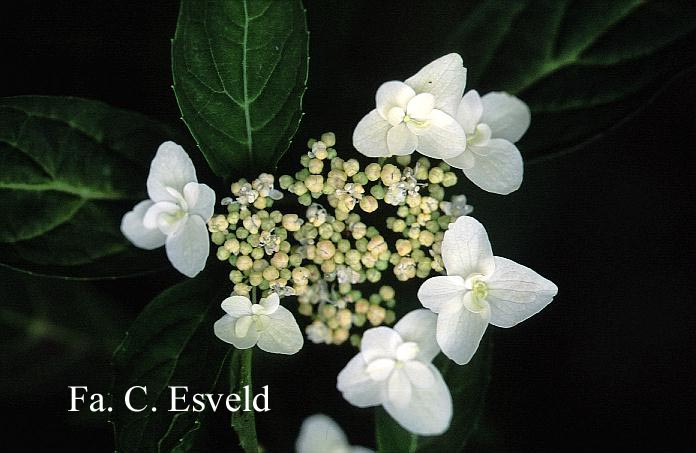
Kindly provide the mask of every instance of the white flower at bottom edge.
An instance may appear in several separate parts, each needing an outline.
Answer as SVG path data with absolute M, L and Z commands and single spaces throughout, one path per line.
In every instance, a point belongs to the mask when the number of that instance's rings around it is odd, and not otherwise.
M 492 92 L 480 97 L 476 90 L 470 90 L 462 98 L 455 117 L 466 133 L 468 146 L 459 154 L 445 159 L 451 166 L 462 169 L 468 179 L 484 190 L 498 194 L 506 195 L 518 189 L 523 180 L 523 163 L 521 155 L 514 143 L 518 141 L 529 127 L 531 118 L 530 110 L 525 103 L 516 97 L 503 92 Z
M 315 414 L 305 419 L 302 425 L 295 447 L 297 453 L 373 453 L 373 450 L 363 447 L 350 445 L 342 429 L 329 417 L 323 414 Z
M 537 313 L 552 301 L 558 290 L 555 284 L 528 268 L 505 258 L 494 256 L 485 228 L 474 218 L 465 216 L 457 219 L 445 233 L 442 245 L 442 258 L 448 275 L 433 277 L 424 282 L 417 293 L 422 304 L 437 314 L 437 341 L 444 354 L 460 365 L 468 363 L 475 353 L 489 323 L 499 327 L 511 327 Z
M 361 344 L 361 352 L 354 357 L 338 375 L 337 387 L 347 401 L 358 407 L 382 406 L 403 428 L 420 435 L 436 435 L 445 432 L 449 427 L 452 415 L 452 400 L 449 390 L 440 373 L 431 361 L 440 351 L 434 336 L 436 316 L 428 310 L 420 309 L 406 314 L 393 328 L 383 327 L 371 328 L 364 333 Z
M 182 147 L 173 142 L 163 142 L 151 163 L 150 171 L 147 181 L 147 188 L 150 199 L 139 203 L 122 218 L 121 231 L 135 246 L 150 250 L 165 245 L 168 258 L 176 270 L 189 277 L 195 277 L 204 267 L 210 250 L 207 222 L 212 216 L 215 202 L 215 192 L 205 184 L 199 184 L 193 163 Z
M 259 304 L 252 304 L 249 298 L 242 296 L 232 296 L 224 300 L 221 305 L 226 314 L 214 324 L 215 335 L 222 340 L 233 345 L 239 349 L 247 349 L 256 345 L 265 352 L 284 354 L 295 354 L 303 347 L 303 336 L 295 319 L 290 311 L 280 305 L 280 299 L 277 293 L 272 293 L 266 298 L 262 298 Z
M 353 134 L 353 146 L 361 153 L 369 157 L 378 157 L 411 154 L 415 150 L 426 156 L 440 159 L 455 156 L 466 146 L 466 136 L 461 126 L 454 118 L 457 103 L 463 94 L 466 78 L 466 70 L 459 55 L 452 53 L 439 58 L 425 66 L 417 73 L 405 81 L 391 81 L 381 84 L 376 94 L 376 108 L 366 115 L 357 125 Z

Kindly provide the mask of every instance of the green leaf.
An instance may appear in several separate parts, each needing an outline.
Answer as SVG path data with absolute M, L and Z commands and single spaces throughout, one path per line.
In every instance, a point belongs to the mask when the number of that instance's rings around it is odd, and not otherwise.
M 515 94 L 529 104 L 532 111 L 532 125 L 519 147 L 527 157 L 541 156 L 565 147 L 578 146 L 626 119 L 653 98 L 654 93 L 677 74 L 696 64 L 693 42 L 696 37 L 696 10 L 690 2 L 625 0 L 609 2 L 598 0 L 573 1 L 567 0 L 554 1 L 530 0 L 511 2 L 485 0 L 474 4 L 463 16 L 443 51 L 459 51 L 469 71 L 467 86 L 483 93 L 495 90 L 504 90 Z
M 305 11 L 300 0 L 275 1 L 270 0 L 223 2 L 201 2 L 183 0 L 172 47 L 172 66 L 175 92 L 183 118 L 215 173 L 226 178 L 241 173 L 271 171 L 288 147 L 301 119 L 301 101 L 305 90 L 308 71 L 308 38 Z
M 126 329 L 127 318 L 119 302 L 106 295 L 104 291 L 87 282 L 59 281 L 31 277 L 0 268 L 0 293 L 2 297 L 0 308 L 0 340 L 3 346 L 0 350 L 0 390 L 3 396 L 14 395 L 23 395 L 22 399 L 32 400 L 42 395 L 52 394 L 68 385 L 86 385 L 104 389 L 108 386 L 110 378 L 110 356 Z
M 23 96 L 0 99 L 0 203 L 4 211 L 0 221 L 0 264 L 28 272 L 49 275 L 87 277 L 118 276 L 152 268 L 156 254 L 141 254 L 145 260 L 133 260 L 133 249 L 119 231 L 121 216 L 139 200 L 146 198 L 145 185 L 150 161 L 160 143 L 176 136 L 169 128 L 138 113 L 114 108 L 100 102 L 70 97 Z
M 231 393 L 242 394 L 244 386 L 248 386 L 251 390 L 252 384 L 252 365 L 253 349 L 239 350 L 235 349 L 231 360 L 230 371 Z M 259 453 L 258 445 L 254 411 L 239 411 L 232 414 L 232 418 L 231 423 L 240 440 L 240 444 L 246 453 Z
M 194 279 L 188 280 L 163 292 L 148 305 L 132 325 L 123 341 L 114 354 L 114 399 L 112 416 L 115 432 L 116 450 L 125 452 L 148 451 L 170 451 L 183 441 L 188 442 L 186 434 L 197 429 L 202 413 L 190 412 L 169 412 L 170 400 L 169 386 L 188 386 L 190 393 L 210 393 L 215 387 L 220 375 L 224 370 L 224 363 L 230 349 L 213 334 L 213 324 L 222 314 L 219 303 L 224 297 L 224 278 L 206 271 Z M 147 403 L 148 409 L 142 412 L 130 412 L 123 402 L 125 392 L 134 385 L 147 387 L 147 397 L 139 393 L 132 398 L 133 405 L 141 407 Z M 158 407 L 156 412 L 151 411 L 151 407 Z
M 467 441 L 477 427 L 479 418 L 483 410 L 485 395 L 490 379 L 492 343 L 488 334 L 483 340 L 475 356 L 469 364 L 460 366 L 441 354 L 433 361 L 441 372 L 451 392 L 454 406 L 453 418 L 449 430 L 439 436 L 419 436 L 411 433 L 403 428 L 388 415 L 381 407 L 377 409 L 375 418 L 377 445 L 379 453 L 455 452 L 462 451 Z

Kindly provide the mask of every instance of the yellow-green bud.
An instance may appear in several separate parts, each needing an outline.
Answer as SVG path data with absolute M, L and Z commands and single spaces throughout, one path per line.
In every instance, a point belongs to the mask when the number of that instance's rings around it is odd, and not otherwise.
M 370 190 L 371 195 L 374 196 L 377 200 L 381 200 L 385 198 L 386 192 L 385 187 L 380 184 L 371 187 Z
M 292 279 L 295 284 L 303 286 L 308 284 L 308 279 L 310 275 L 309 270 L 303 267 L 296 267 L 292 272 Z
M 251 291 L 251 287 L 247 284 L 243 283 L 237 283 L 236 285 L 235 283 L 233 290 L 236 295 L 244 296 L 248 296 L 250 291 Z
M 236 267 L 241 271 L 246 271 L 251 269 L 253 265 L 253 261 L 249 256 L 243 255 L 238 257 L 236 263 Z
M 378 203 L 376 199 L 372 196 L 367 195 L 369 196 L 364 196 L 360 201 L 360 206 L 362 210 L 368 213 L 374 212 L 377 208 L 378 207 Z
M 371 305 L 368 310 L 367 315 L 368 320 L 373 326 L 377 326 L 381 324 L 384 320 L 386 314 L 386 310 L 382 307 L 378 305 Z
M 370 305 L 367 299 L 362 298 L 362 299 L 357 300 L 355 304 L 355 312 L 359 314 L 363 314 L 367 313 L 368 309 L 369 309 Z
M 258 260 L 262 259 L 265 255 L 265 251 L 263 248 L 257 247 L 259 248 L 254 248 L 251 253 L 251 257 L 257 260 Z
M 453 172 L 446 172 L 444 175 L 443 179 L 442 184 L 444 187 L 451 187 L 457 184 L 457 177 L 455 173 Z
M 244 275 L 238 270 L 232 270 L 229 274 L 229 278 L 231 282 L 235 283 L 239 283 L 243 281 L 244 277 Z
M 282 225 L 286 230 L 291 232 L 298 231 L 301 227 L 303 222 L 299 218 L 297 214 L 285 214 L 282 219 Z
M 343 170 L 348 177 L 350 177 L 356 174 L 359 170 L 360 166 L 358 161 L 354 159 L 349 159 L 348 161 L 344 162 L 343 166 Z
M 439 167 L 434 167 L 429 170 L 428 176 L 428 180 L 432 183 L 437 184 L 442 182 L 443 181 L 445 172 Z
M 267 205 L 267 201 L 265 197 L 259 197 L 254 201 L 253 206 L 258 209 L 265 209 Z
M 316 251 L 317 255 L 320 259 L 325 260 L 332 258 L 334 255 L 336 250 L 334 244 L 328 240 L 323 240 L 317 243 Z
M 406 256 L 411 252 L 412 248 L 411 243 L 409 240 L 405 239 L 398 239 L 396 242 L 396 247 L 397 253 L 401 256 Z
M 236 212 L 229 212 L 226 217 L 227 222 L 228 220 L 229 225 L 236 225 L 240 218 L 239 213 L 239 212 L 234 211 Z
M 263 278 L 267 280 L 268 281 L 272 281 L 278 279 L 280 275 L 278 269 L 277 269 L 273 266 L 267 266 L 263 271 Z
M 352 233 L 352 237 L 357 240 L 360 239 L 366 235 L 367 231 L 367 227 L 365 224 L 361 222 L 356 222 L 358 223 L 353 224 L 351 231 Z
M 279 184 L 281 189 L 283 190 L 287 190 L 294 182 L 294 178 L 288 175 L 282 175 L 279 179 Z
M 217 215 L 212 217 L 208 224 L 209 232 L 213 232 L 223 231 L 230 227 L 225 215 Z
M 384 185 L 389 186 L 393 185 L 401 180 L 401 172 L 397 167 L 392 164 L 386 164 L 382 169 L 380 177 Z
M 396 219 L 393 223 L 392 230 L 395 232 L 399 233 L 404 231 L 406 227 L 406 222 L 402 219 Z
M 297 181 L 291 186 L 290 191 L 293 193 L 299 196 L 300 196 L 307 192 L 307 187 L 306 187 L 304 182 L 302 181 Z
M 326 146 L 327 147 L 333 147 L 336 143 L 336 138 L 334 133 L 332 132 L 327 132 L 321 135 L 321 140 Z
M 318 174 L 314 174 L 307 177 L 304 182 L 305 187 L 311 192 L 322 192 L 324 180 L 323 176 Z M 301 196 L 302 194 L 297 193 Z
M 263 276 L 261 272 L 257 272 L 255 271 L 250 274 L 249 279 L 249 283 L 253 286 L 259 286 L 263 280 Z
M 394 288 L 388 285 L 385 285 L 380 288 L 379 293 L 381 297 L 385 300 L 393 300 L 395 296 L 395 293 Z
M 229 251 L 223 247 L 219 247 L 217 250 L 216 255 L 218 260 L 223 261 L 229 259 L 230 255 L 231 255 Z
M 271 264 L 275 267 L 279 269 L 282 269 L 287 267 L 289 260 L 287 253 L 282 252 L 278 252 L 274 254 L 274 255 L 271 259 Z
M 214 244 L 218 245 L 222 245 L 225 241 L 226 236 L 224 232 L 216 231 L 211 234 L 211 240 Z
M 375 181 L 381 178 L 381 166 L 377 163 L 371 163 L 366 167 L 364 171 L 369 181 Z
M 371 268 L 375 266 L 377 260 L 375 256 L 371 254 L 367 253 L 361 256 L 361 263 L 367 268 Z
M 404 166 L 404 167 L 409 165 L 411 161 L 411 155 L 401 155 L 396 157 L 397 163 L 402 166 Z
M 319 174 L 323 171 L 323 167 L 324 165 L 322 161 L 316 158 L 309 160 L 308 166 L 309 172 L 312 174 Z
M 429 247 L 433 244 L 434 240 L 434 234 L 431 232 L 427 230 L 422 230 L 419 235 L 418 238 L 419 243 L 425 247 Z
M 323 262 L 320 267 L 321 267 L 322 272 L 326 274 L 334 272 L 336 269 L 336 264 L 334 260 L 330 259 L 328 259 Z

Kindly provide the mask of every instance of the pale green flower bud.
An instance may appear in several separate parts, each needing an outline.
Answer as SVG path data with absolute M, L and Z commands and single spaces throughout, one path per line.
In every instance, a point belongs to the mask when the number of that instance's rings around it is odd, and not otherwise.
M 381 324 L 384 320 L 386 314 L 386 310 L 382 307 L 378 305 L 371 305 L 368 310 L 367 317 L 369 321 L 373 326 L 377 326 Z
M 319 225 L 318 232 L 320 237 L 324 239 L 330 239 L 334 231 L 331 225 L 325 223 L 320 226 Z
M 386 192 L 385 187 L 380 184 L 371 187 L 370 190 L 371 195 L 377 199 L 377 200 L 381 200 L 385 198 Z
M 292 267 L 296 267 L 300 266 L 302 262 L 302 257 L 298 254 L 294 253 L 289 256 L 289 265 Z
M 457 184 L 457 177 L 455 173 L 451 172 L 446 172 L 444 175 L 443 179 L 442 184 L 444 187 L 451 187 Z
M 392 229 L 395 232 L 399 233 L 404 231 L 406 227 L 406 222 L 402 219 L 396 219 L 393 224 Z
M 363 254 L 361 258 L 361 263 L 367 268 L 371 268 L 375 266 L 377 259 L 371 254 Z
M 251 269 L 253 265 L 253 260 L 248 256 L 244 255 L 237 257 L 236 265 L 239 270 L 243 272 L 247 271 Z
M 374 268 L 368 268 L 366 272 L 366 277 L 369 282 L 374 283 L 378 282 L 381 278 L 381 272 Z
M 356 249 L 352 249 L 345 252 L 345 262 L 350 266 L 354 265 L 360 262 L 361 257 L 361 253 L 357 250 Z
M 367 227 L 364 223 L 360 222 L 356 222 L 358 223 L 353 224 L 351 232 L 352 232 L 352 237 L 357 240 L 362 238 L 366 235 L 367 231 Z
M 335 135 L 333 132 L 327 132 L 321 135 L 321 141 L 328 147 L 332 147 L 336 144 L 336 140 Z
M 390 324 L 394 323 L 395 319 L 395 312 L 390 310 L 387 310 L 385 316 L 384 323 L 389 325 Z
M 226 249 L 223 247 L 219 247 L 217 250 L 216 255 L 218 260 L 222 261 L 226 261 L 230 256 L 230 252 Z
M 354 175 L 359 172 L 360 167 L 359 162 L 355 159 L 350 159 L 346 161 L 345 161 L 343 165 L 343 170 L 348 177 L 350 177 Z
M 249 279 L 249 283 L 253 286 L 259 286 L 263 280 L 263 276 L 261 272 L 257 272 L 255 271 L 250 274 Z
M 248 230 L 242 227 L 236 229 L 235 234 L 236 237 L 241 240 L 246 239 L 249 235 L 250 234 Z
M 380 235 L 374 235 L 370 240 L 367 245 L 367 250 L 371 252 L 376 255 L 378 255 L 383 252 L 387 250 L 388 247 L 386 243 L 384 238 Z
M 282 175 L 279 179 L 279 184 L 281 189 L 286 190 L 287 190 L 295 183 L 294 178 L 288 175 Z
M 254 248 L 251 253 L 251 257 L 257 260 L 261 259 L 263 258 L 265 254 L 265 250 L 263 248 L 259 247 L 258 248 Z
M 318 174 L 322 173 L 324 165 L 322 161 L 316 158 L 314 158 L 308 161 L 308 169 L 311 174 Z
M 367 248 L 368 240 L 367 238 L 363 238 L 356 240 L 355 246 L 356 248 L 359 252 L 363 253 L 367 252 Z
M 336 264 L 343 264 L 345 261 L 345 257 L 343 253 L 337 250 L 333 258 L 333 259 Z
M 300 157 L 300 163 L 303 167 L 307 167 L 311 158 L 310 156 L 305 154 Z
M 214 244 L 218 245 L 222 245 L 225 241 L 226 236 L 224 232 L 216 231 L 211 234 L 211 240 Z
M 312 199 L 311 195 L 309 192 L 305 193 L 299 197 L 298 198 L 298 203 L 304 206 L 308 206 L 312 204 Z
M 287 253 L 281 252 L 276 252 L 271 259 L 271 264 L 278 269 L 282 269 L 287 267 L 289 260 Z
M 430 184 L 428 187 L 428 191 L 430 196 L 435 199 L 441 202 L 444 198 L 445 194 L 444 188 L 440 185 L 436 184 Z
M 273 266 L 269 266 L 264 269 L 262 274 L 264 279 L 270 282 L 275 280 L 279 278 L 280 275 L 278 269 Z
M 233 239 L 226 240 L 223 245 L 226 250 L 232 254 L 239 254 L 240 244 L 238 240 L 233 238 Z
M 307 187 L 306 187 L 304 182 L 302 181 L 297 181 L 290 187 L 289 191 L 293 193 L 299 196 L 300 196 L 307 192 Z
M 264 209 L 267 207 L 268 203 L 266 198 L 260 197 L 254 201 L 253 206 L 258 209 Z
M 229 275 L 229 277 L 230 281 L 236 284 L 236 283 L 240 283 L 244 280 L 244 275 L 238 270 L 232 270 Z
M 398 239 L 396 242 L 396 247 L 397 253 L 401 256 L 405 256 L 409 255 L 412 250 L 411 242 L 409 240 L 405 239 Z
M 317 243 L 316 252 L 318 257 L 323 260 L 328 260 L 334 256 L 336 250 L 334 244 L 328 240 L 323 240 Z
M 251 287 L 247 284 L 243 283 L 239 283 L 234 285 L 233 292 L 234 290 L 235 295 L 244 296 L 248 296 L 251 290 Z
M 397 167 L 392 164 L 387 164 L 382 167 L 381 175 L 380 176 L 382 181 L 385 186 L 390 186 L 397 183 L 401 180 L 401 172 L 398 167 Z
M 428 175 L 428 179 L 431 183 L 438 184 L 442 182 L 443 181 L 445 172 L 439 167 L 432 167 L 434 168 L 430 168 Z
M 284 253 L 289 253 L 291 249 L 291 244 L 287 241 L 281 241 L 281 242 L 279 246 L 279 250 Z
M 411 161 L 411 155 L 401 155 L 396 157 L 397 163 L 402 166 L 405 167 L 409 165 Z
M 388 285 L 385 285 L 381 287 L 379 291 L 379 295 L 385 300 L 393 300 L 395 297 L 395 293 L 394 288 Z
M 374 212 L 377 208 L 378 207 L 378 203 L 376 199 L 372 196 L 369 196 L 369 195 L 362 198 L 359 203 L 362 210 L 368 213 Z
M 416 193 L 417 194 L 409 194 L 406 198 L 406 202 L 407 204 L 410 208 L 419 207 L 421 202 L 421 197 L 420 195 Z
M 338 170 L 342 170 L 343 168 L 344 161 L 340 157 L 336 157 L 331 160 L 331 168 L 334 169 Z
M 333 331 L 332 336 L 332 340 L 333 344 L 340 345 L 344 343 L 349 337 L 349 332 L 347 329 L 343 328 L 338 328 Z
M 303 303 L 305 304 L 300 304 L 298 307 L 298 312 L 303 315 L 306 316 L 311 316 L 312 314 L 313 309 L 312 305 L 308 303 Z M 297 293 L 297 290 L 294 291 Z
M 427 180 L 428 178 L 428 169 L 429 168 L 418 165 L 415 170 L 414 175 L 418 180 Z
M 352 177 L 352 181 L 357 184 L 364 185 L 368 184 L 369 181 L 367 177 L 364 172 L 358 172 Z
M 364 170 L 366 176 L 369 181 L 375 181 L 381 178 L 381 166 L 377 163 L 371 163 L 365 168 L 365 172 Z
M 208 223 L 208 228 L 210 232 L 224 232 L 229 226 L 228 222 L 225 215 L 217 215 L 212 217 Z
M 338 250 L 344 253 L 348 252 L 350 249 L 350 243 L 349 241 L 345 239 L 340 239 L 342 240 L 338 241 L 337 246 Z
M 409 209 L 408 206 L 399 206 L 401 207 L 397 208 L 397 215 L 402 218 L 406 218 L 407 217 L 409 213 Z
M 336 264 L 334 260 L 330 259 L 328 259 L 322 263 L 320 267 L 322 271 L 326 274 L 330 274 L 336 270 Z
M 299 218 L 297 214 L 285 214 L 282 219 L 282 226 L 288 231 L 292 232 L 297 231 L 301 228 L 303 221 Z
M 238 223 L 240 217 L 238 212 L 234 211 L 236 212 L 229 212 L 226 217 L 227 222 L 230 226 L 235 225 Z
M 426 222 L 425 226 L 427 230 L 433 233 L 435 233 L 439 231 L 440 227 L 438 221 L 432 220 L 430 220 Z
M 302 286 L 307 285 L 309 280 L 310 274 L 309 269 L 302 267 L 298 267 L 292 270 L 292 279 L 295 284 Z
M 307 177 L 304 182 L 305 187 L 311 192 L 316 193 L 321 193 L 323 189 L 324 179 L 322 175 L 314 174 Z M 297 193 L 301 196 L 302 194 Z
M 418 240 L 420 244 L 426 247 L 430 247 L 433 244 L 434 240 L 434 235 L 432 232 L 425 230 L 421 230 L 419 236 L 418 235 Z

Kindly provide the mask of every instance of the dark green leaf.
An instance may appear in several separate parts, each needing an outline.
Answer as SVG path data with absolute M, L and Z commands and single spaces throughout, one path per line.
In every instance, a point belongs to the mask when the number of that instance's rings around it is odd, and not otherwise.
M 96 385 L 95 391 L 106 390 L 110 377 L 109 361 L 113 348 L 117 345 L 125 330 L 127 318 L 119 303 L 88 282 L 56 281 L 43 278 L 32 278 L 20 273 L 0 269 L 0 293 L 2 297 L 0 308 L 0 338 L 3 346 L 0 352 L 0 389 L 3 395 L 22 394 L 29 400 L 64 389 L 66 385 Z
M 114 397 L 112 419 L 115 429 L 116 449 L 124 452 L 147 451 L 169 451 L 188 438 L 186 434 L 196 429 L 202 413 L 187 412 L 168 412 L 171 397 L 168 386 L 188 386 L 191 393 L 209 393 L 213 390 L 220 375 L 224 370 L 224 363 L 229 349 L 226 344 L 218 340 L 213 333 L 213 324 L 222 314 L 219 303 L 225 295 L 221 288 L 226 279 L 217 279 L 208 271 L 200 274 L 197 278 L 183 282 L 163 292 L 148 305 L 132 325 L 123 341 L 114 354 Z M 139 406 L 147 404 L 149 409 L 136 413 L 129 411 L 123 403 L 123 397 L 128 388 L 135 385 L 147 386 L 147 397 L 138 399 L 140 393 L 131 400 Z M 151 412 L 151 407 L 158 407 L 158 412 Z
M 473 3 L 453 33 L 446 50 L 460 52 L 469 71 L 467 85 L 480 91 L 504 90 L 515 94 L 527 102 L 532 110 L 532 126 L 519 147 L 528 157 L 541 156 L 568 146 L 575 146 L 625 119 L 652 98 L 652 94 L 677 73 L 696 64 L 693 42 L 696 37 L 696 10 L 690 2 L 625 0 L 609 2 L 594 0 L 575 1 L 569 0 L 554 1 L 532 0 L 509 2 L 487 0 Z
M 124 275 L 152 268 L 154 262 L 161 262 L 156 254 L 144 254 L 145 260 L 132 260 L 134 250 L 119 231 L 120 217 L 138 201 L 145 198 L 145 184 L 150 161 L 160 143 L 175 136 L 173 132 L 165 126 L 136 113 L 110 107 L 100 102 L 68 97 L 24 96 L 0 99 L 0 204 L 4 211 L 0 221 L 0 263 L 13 268 L 39 274 L 81 277 L 99 277 Z
M 479 418 L 483 410 L 485 394 L 490 380 L 491 354 L 492 344 L 488 334 L 482 342 L 475 356 L 469 364 L 460 367 L 440 353 L 434 363 L 441 372 L 451 392 L 454 406 L 453 418 L 449 430 L 439 436 L 418 436 L 407 431 L 391 418 L 382 408 L 378 408 L 375 417 L 377 444 L 379 453 L 454 452 L 462 451 L 468 439 L 477 428 Z
M 301 101 L 306 85 L 308 66 L 308 35 L 304 8 L 300 0 L 275 1 L 270 0 L 223 2 L 201 2 L 183 0 L 172 48 L 172 63 L 175 92 L 183 118 L 211 166 L 218 175 L 228 178 L 235 174 L 271 170 L 288 147 L 299 125 L 301 114 Z

